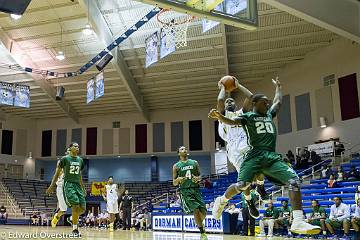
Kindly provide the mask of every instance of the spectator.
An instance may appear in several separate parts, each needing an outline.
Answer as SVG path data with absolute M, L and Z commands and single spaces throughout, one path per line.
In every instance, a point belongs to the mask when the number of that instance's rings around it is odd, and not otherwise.
M 351 169 L 348 174 L 348 180 L 355 181 L 356 181 L 360 179 L 360 173 L 355 166 L 352 166 Z
M 46 213 L 42 213 L 41 215 L 40 213 L 41 225 L 42 226 L 48 226 L 49 224 L 49 219 Z
M 343 239 L 349 239 L 348 237 L 350 225 L 349 221 L 350 215 L 350 207 L 346 204 L 342 203 L 342 198 L 340 197 L 335 197 L 334 200 L 334 205 L 331 206 L 330 215 L 328 219 L 326 219 L 326 226 L 329 231 L 333 237 L 333 239 L 337 239 L 334 229 L 339 229 L 343 228 L 344 232 L 344 236 Z
M 250 236 L 255 236 L 255 217 L 254 219 L 251 215 L 250 217 L 248 206 L 245 198 L 244 193 L 241 193 L 242 204 L 242 208 L 243 226 L 243 234 L 244 236 L 248 236 L 248 233 L 250 227 Z M 254 189 L 252 189 L 251 192 L 251 198 L 254 199 L 254 202 L 258 201 L 258 198 L 256 194 Z
M 151 201 L 152 200 L 148 200 L 146 204 L 146 208 L 148 212 L 152 212 L 153 210 L 153 205 Z
M 312 165 L 315 165 L 321 162 L 321 158 L 315 151 L 311 151 L 310 153 L 310 157 Z
M 335 178 L 334 174 L 331 174 L 329 180 L 327 181 L 328 187 L 329 188 L 333 188 L 337 187 L 336 179 Z
M 359 184 L 356 188 L 355 199 L 356 206 L 358 204 L 360 197 L 360 185 Z
M 278 228 L 283 227 L 281 228 L 286 228 L 288 235 L 291 235 L 289 227 L 290 227 L 291 223 L 291 218 L 292 208 L 288 206 L 288 200 L 282 200 L 281 203 L 282 203 L 282 207 L 279 210 L 279 215 L 275 222 L 276 227 Z
M 295 157 L 291 150 L 290 149 L 286 155 L 287 158 L 291 164 L 294 162 L 295 162 Z
M 232 204 L 224 211 L 227 212 L 230 214 L 238 214 L 239 212 L 239 210 L 240 209 L 236 208 L 235 204 Z
M 211 212 L 213 208 L 214 204 L 214 201 L 213 201 L 211 202 L 210 202 L 208 211 Z
M 268 207 L 265 211 L 264 216 L 259 222 L 260 230 L 260 234 L 256 236 L 260 237 L 264 237 L 266 236 L 265 231 L 265 226 L 268 226 L 268 233 L 267 237 L 269 238 L 273 236 L 273 231 L 275 220 L 276 219 L 279 217 L 279 213 L 277 209 L 273 207 L 273 203 L 269 201 L 268 206 Z
M 1 222 L 6 223 L 7 221 L 8 215 L 6 211 L 6 209 L 3 204 L 0 208 L 0 218 Z
M 288 158 L 284 158 L 283 161 L 290 167 L 292 167 L 292 165 L 289 159 Z
M 331 174 L 333 174 L 333 172 L 331 168 L 331 166 L 323 166 L 321 173 L 321 179 L 329 179 Z
M 337 174 L 336 176 L 337 182 L 340 182 L 346 180 L 347 178 L 345 171 L 344 171 L 342 166 L 338 166 L 337 170 Z
M 107 228 L 107 224 L 109 220 L 109 215 L 104 209 L 103 212 L 101 212 L 98 216 L 98 220 L 97 218 L 98 223 L 98 227 L 101 228 Z
M 85 227 L 87 227 L 94 226 L 95 224 L 95 218 L 93 213 L 91 213 L 93 212 L 89 210 L 87 216 L 85 218 Z
M 341 156 L 341 155 L 345 150 L 344 144 L 340 143 L 341 142 L 336 142 L 335 145 L 335 156 Z
M 209 177 L 204 180 L 204 184 L 205 188 L 210 189 L 212 188 L 212 182 L 211 182 Z
M 238 236 L 240 233 L 241 235 L 245 234 L 243 232 L 243 222 L 242 209 L 239 209 L 239 213 L 237 219 L 237 223 L 235 232 Z
M 33 211 L 33 214 L 30 216 L 31 224 L 32 225 L 38 226 L 40 223 L 40 216 L 37 212 Z
M 356 233 L 355 239 L 359 239 L 360 238 L 359 234 L 360 228 L 360 202 L 358 201 L 356 205 L 356 206 L 353 216 L 351 220 L 352 227 L 353 227 Z
M 318 200 L 312 200 L 312 211 L 310 216 L 307 220 L 310 224 L 318 226 L 320 226 L 323 232 L 323 235 L 326 236 L 326 227 L 325 223 L 326 217 L 326 213 L 323 207 L 320 206 Z

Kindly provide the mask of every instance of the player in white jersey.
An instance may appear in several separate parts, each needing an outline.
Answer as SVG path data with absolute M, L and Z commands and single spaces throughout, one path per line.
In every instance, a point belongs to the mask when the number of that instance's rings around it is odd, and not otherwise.
M 58 161 L 57 166 L 61 172 L 61 174 L 58 179 L 56 183 L 57 187 L 56 190 L 56 194 L 58 201 L 58 208 L 57 212 L 54 216 L 51 222 L 51 226 L 55 228 L 60 218 L 66 213 L 67 209 L 67 205 L 65 201 L 63 191 L 64 179 L 64 174 L 61 168 L 59 168 L 59 162 L 61 161 Z M 69 153 L 69 149 L 68 148 L 65 154 L 66 155 L 70 154 Z M 56 171 L 58 170 L 57 168 Z
M 119 213 L 118 199 L 118 188 L 117 184 L 113 183 L 113 178 L 111 175 L 108 179 L 107 185 L 105 185 L 106 190 L 106 194 L 107 195 L 103 194 L 104 201 L 105 199 L 107 202 L 107 211 L 110 215 L 110 226 L 109 230 L 112 231 L 114 231 L 114 227 L 115 215 Z
M 235 126 L 231 126 L 223 123 L 219 121 L 218 131 L 220 136 L 226 143 L 226 147 L 228 159 L 234 166 L 239 173 L 239 171 L 245 155 L 250 148 L 248 144 L 247 137 L 246 133 L 241 125 Z M 247 89 L 238 83 L 238 80 L 234 77 L 237 88 L 242 92 L 246 93 L 245 95 L 247 96 L 243 104 L 243 108 L 238 110 L 234 99 L 230 97 L 225 100 L 226 94 L 225 87 L 220 82 L 219 86 L 220 90 L 218 98 L 217 110 L 222 113 L 227 117 L 233 119 L 237 117 L 243 113 L 251 110 L 252 106 L 250 98 L 253 94 Z M 266 192 L 264 186 L 264 175 L 259 175 L 256 180 L 257 187 L 257 191 L 263 200 L 268 200 L 269 196 Z M 250 201 L 250 192 L 245 190 L 244 194 L 246 199 Z M 236 95 L 237 91 L 233 94 Z M 258 216 L 252 216 L 256 218 Z

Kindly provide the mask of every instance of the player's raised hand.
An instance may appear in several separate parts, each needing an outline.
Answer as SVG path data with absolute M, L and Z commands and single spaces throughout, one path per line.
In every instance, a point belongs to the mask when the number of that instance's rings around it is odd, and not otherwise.
M 273 84 L 277 87 L 281 87 L 281 84 L 279 80 L 279 79 L 278 75 L 275 79 L 276 80 L 272 79 Z
M 192 181 L 195 183 L 200 183 L 202 179 L 201 176 L 194 176 L 193 174 L 192 179 Z
M 51 185 L 47 188 L 46 193 L 47 195 L 51 195 L 54 191 L 55 187 L 52 185 Z
M 218 119 L 220 117 L 220 113 L 215 109 L 211 109 L 208 115 L 209 118 Z

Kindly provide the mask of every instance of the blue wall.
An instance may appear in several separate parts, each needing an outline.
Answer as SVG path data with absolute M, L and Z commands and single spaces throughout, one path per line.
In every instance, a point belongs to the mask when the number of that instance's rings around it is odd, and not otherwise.
M 151 181 L 151 169 L 150 156 L 148 157 L 141 157 L 128 158 L 130 157 L 91 159 L 89 161 L 89 178 L 95 180 L 104 180 L 111 175 L 115 177 L 115 181 Z M 178 156 L 158 156 L 159 178 L 160 181 L 172 180 L 172 165 L 178 161 Z M 42 160 L 36 160 L 36 177 L 39 178 L 40 168 L 44 168 L 45 172 L 45 180 L 50 181 L 54 175 L 56 164 L 55 160 L 48 161 Z M 202 175 L 208 175 L 211 171 L 211 160 L 210 155 L 201 155 L 197 156 L 189 156 L 193 159 L 198 161 L 200 165 Z

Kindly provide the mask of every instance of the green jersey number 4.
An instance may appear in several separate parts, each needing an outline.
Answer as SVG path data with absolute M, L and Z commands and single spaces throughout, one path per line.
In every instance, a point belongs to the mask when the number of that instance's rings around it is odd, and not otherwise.
M 191 171 L 189 170 L 187 170 L 185 176 L 186 178 L 191 179 L 192 177 Z
M 70 166 L 70 170 L 69 173 L 72 174 L 77 174 L 75 175 L 79 174 L 80 167 L 78 166 Z
M 255 123 L 257 134 L 272 133 L 274 133 L 274 129 L 272 123 L 270 122 L 257 122 Z

